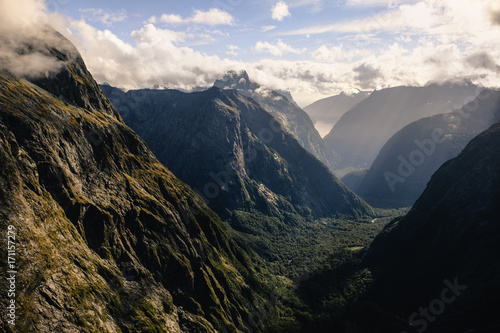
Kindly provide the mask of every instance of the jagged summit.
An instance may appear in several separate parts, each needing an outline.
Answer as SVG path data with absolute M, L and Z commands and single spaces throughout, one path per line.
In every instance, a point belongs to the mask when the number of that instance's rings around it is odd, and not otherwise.
M 297 105 L 289 92 L 276 91 L 260 85 L 251 81 L 246 71 L 229 71 L 220 79 L 215 82 L 213 86 L 223 89 L 232 89 L 236 90 L 243 95 L 253 99 L 278 120 L 284 127 L 289 132 L 298 140 L 301 145 L 323 163 L 332 171 L 337 164 L 338 156 L 324 143 L 314 125 L 308 114 Z
M 246 71 L 242 70 L 239 72 L 232 70 L 224 74 L 223 78 L 215 81 L 214 86 L 219 88 L 226 89 L 251 90 L 255 90 L 261 86 L 256 83 L 251 81 Z

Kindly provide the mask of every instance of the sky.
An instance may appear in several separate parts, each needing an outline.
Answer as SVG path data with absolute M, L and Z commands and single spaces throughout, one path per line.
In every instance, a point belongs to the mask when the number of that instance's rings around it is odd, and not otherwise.
M 207 1 L 133 0 L 112 1 L 104 0 L 1 0 L 12 4 L 11 12 L 17 6 L 31 14 L 32 7 L 41 8 L 48 13 L 48 22 L 72 41 L 81 53 L 90 71 L 99 83 L 106 83 L 125 89 L 149 88 L 154 87 L 189 90 L 210 86 L 228 70 L 247 70 L 251 80 L 274 89 L 289 90 L 299 105 L 305 106 L 319 99 L 343 92 L 351 93 L 360 90 L 371 90 L 402 85 L 424 85 L 431 82 L 467 80 L 488 87 L 500 87 L 500 49 L 497 45 L 500 35 L 500 0 L 299 0 L 211 0 Z

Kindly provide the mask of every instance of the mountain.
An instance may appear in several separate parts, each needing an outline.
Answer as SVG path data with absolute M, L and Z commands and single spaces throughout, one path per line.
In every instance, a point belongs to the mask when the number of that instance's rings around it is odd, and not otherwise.
M 410 124 L 399 131 L 385 144 L 366 175 L 360 182 L 355 192 L 372 205 L 378 207 L 397 207 L 412 206 L 423 191 L 432 174 L 446 161 L 457 156 L 470 140 L 496 122 L 500 120 L 500 91 L 483 90 L 477 98 L 460 109 L 453 112 L 424 118 Z
M 238 73 L 234 71 L 230 71 L 214 83 L 214 86 L 223 89 L 234 89 L 243 95 L 253 99 L 276 118 L 298 141 L 305 149 L 311 153 L 333 171 L 337 164 L 339 158 L 336 153 L 329 148 L 323 141 L 310 118 L 308 114 L 297 105 L 289 92 L 280 92 L 268 89 L 251 81 L 245 71 Z
M 432 177 L 426 189 L 407 215 L 388 224 L 385 229 L 375 240 L 365 258 L 364 262 L 374 273 L 376 284 L 370 297 L 384 309 L 413 323 L 412 329 L 408 326 L 407 332 L 496 332 L 500 327 L 497 316 L 498 302 L 500 295 L 500 226 L 499 222 L 500 184 L 500 156 L 497 151 L 500 144 L 500 123 L 497 123 L 471 141 L 457 157 L 445 163 Z
M 471 84 L 458 84 L 446 83 L 441 85 L 433 84 L 422 87 L 408 87 L 404 86 L 384 89 L 373 93 L 352 109 L 344 114 L 324 139 L 325 143 L 329 145 L 331 149 L 340 155 L 341 161 L 337 167 L 339 169 L 348 167 L 369 168 L 384 144 L 399 130 L 412 122 L 425 117 L 448 112 L 461 107 L 476 96 L 478 87 Z
M 355 106 L 370 95 L 370 92 L 361 91 L 351 95 L 346 94 L 343 92 L 337 95 L 321 99 L 303 108 L 311 118 L 319 132 L 324 136 L 330 132 L 333 127 L 345 113 Z
M 258 328 L 250 318 L 263 306 L 273 306 L 260 295 L 269 293 L 258 279 L 257 269 L 246 253 L 234 240 L 218 216 L 206 206 L 202 199 L 161 164 L 138 135 L 126 126 L 87 70 L 77 51 L 59 34 L 49 29 L 43 36 L 45 40 L 25 41 L 26 48 L 17 49 L 25 55 L 30 52 L 60 60 L 56 70 L 42 78 L 14 76 L 3 69 L 0 73 L 0 225 L 6 236 L 1 239 L 2 249 L 10 248 L 0 260 L 9 270 L 0 283 L 2 290 L 11 292 L 1 294 L 1 332 L 249 332 Z
M 253 100 L 241 94 L 236 90 L 212 88 L 202 92 L 188 93 L 172 90 L 139 90 L 126 92 L 104 85 L 103 90 L 129 125 L 145 140 L 162 163 L 182 180 L 194 188 L 223 219 L 233 221 L 232 225 L 238 230 L 255 234 L 263 231 L 266 227 L 261 225 L 251 228 L 263 217 L 265 221 L 271 218 L 289 224 L 296 219 L 344 216 L 356 218 L 371 214 L 371 208 L 350 191 L 319 161 L 302 147 L 292 135 L 269 113 Z
M 234 210 L 256 210 L 279 216 L 285 211 L 307 216 L 362 215 L 371 210 L 334 177 L 326 167 L 305 150 L 289 132 L 268 112 L 253 100 L 241 94 L 237 90 L 221 89 L 214 87 L 206 91 L 189 94 L 173 90 L 141 90 L 124 92 L 108 86 L 103 86 L 103 90 L 117 108 L 126 122 L 140 134 L 163 163 L 184 181 L 203 194 L 210 206 L 223 216 Z
M 354 192 L 357 193 L 360 186 L 368 171 L 367 169 L 360 169 L 349 172 L 339 179 L 350 189 Z

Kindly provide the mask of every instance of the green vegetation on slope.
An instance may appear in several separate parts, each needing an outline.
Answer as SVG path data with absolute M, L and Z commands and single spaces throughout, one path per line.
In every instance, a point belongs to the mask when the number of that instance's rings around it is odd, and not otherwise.
M 105 331 L 109 332 L 132 331 L 156 332 L 190 330 L 233 332 L 248 330 L 247 317 L 266 301 L 261 295 L 265 290 L 258 273 L 247 254 L 234 242 L 220 220 L 193 191 L 177 179 L 157 161 L 138 136 L 112 115 L 75 107 L 55 98 L 36 86 L 7 74 L 0 76 L 0 134 L 2 161 L 1 182 L 2 229 L 11 223 L 18 231 L 19 310 L 17 327 L 27 331 L 47 332 L 52 331 L 67 332 L 77 330 L 84 332 Z M 1 328 L 7 330 L 7 323 Z

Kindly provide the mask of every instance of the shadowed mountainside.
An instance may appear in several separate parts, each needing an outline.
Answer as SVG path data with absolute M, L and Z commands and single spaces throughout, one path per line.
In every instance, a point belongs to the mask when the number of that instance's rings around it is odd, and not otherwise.
M 375 273 L 377 282 L 370 297 L 388 310 L 408 319 L 413 325 L 409 332 L 425 330 L 429 332 L 494 332 L 500 328 L 497 318 L 497 301 L 500 296 L 500 226 L 499 222 L 500 184 L 500 156 L 497 151 L 500 144 L 500 122 L 473 139 L 457 157 L 445 163 L 432 177 L 426 189 L 406 216 L 391 222 L 375 240 L 364 261 Z M 430 317 L 426 317 L 418 308 L 427 305 L 431 310 Z
M 257 278 L 258 274 L 247 255 L 233 240 L 217 215 L 206 206 L 202 199 L 164 167 L 154 156 L 145 143 L 126 125 L 99 89 L 74 48 L 69 54 L 43 43 L 34 43 L 31 52 L 42 52 L 67 60 L 60 71 L 42 79 L 29 78 L 46 89 L 5 72 L 0 73 L 0 218 L 2 230 L 13 229 L 16 234 L 16 330 L 26 332 L 130 332 L 134 331 L 203 332 L 225 332 L 248 331 L 252 327 L 248 320 L 249 316 L 267 303 L 259 294 L 264 290 Z M 5 319 L 8 299 L 3 295 L 1 313 Z M 11 326 L 2 319 L 0 330 L 10 332 Z M 2 278 L 1 289 L 7 291 L 7 280 Z M 51 32 L 62 44 L 67 42 L 58 34 Z M 6 248 L 6 238 L 2 238 L 2 248 Z M 6 264 L 6 257 L 2 255 L 2 264 Z

